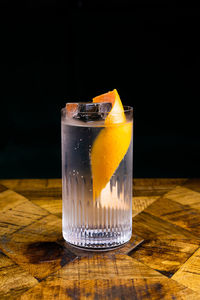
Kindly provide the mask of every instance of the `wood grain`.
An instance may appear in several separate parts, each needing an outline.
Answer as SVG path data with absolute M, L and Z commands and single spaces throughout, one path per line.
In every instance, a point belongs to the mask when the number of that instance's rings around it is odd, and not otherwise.
M 137 215 L 138 213 L 142 212 L 142 211 L 156 200 L 160 197 L 158 196 L 143 196 L 138 197 L 133 197 L 132 202 L 132 215 L 133 217 Z
M 157 278 L 151 278 L 121 279 L 121 278 L 102 280 L 103 279 L 93 280 L 64 280 L 60 278 L 51 282 L 39 284 L 33 289 L 24 294 L 19 298 L 22 300 L 40 300 L 45 299 L 51 300 L 56 299 L 79 300 L 119 300 L 123 299 L 130 300 L 170 300 L 174 299 L 183 300 L 199 300 L 200 298 L 199 294 L 186 287 L 166 278 L 159 278 L 159 283 Z
M 1 180 L 2 184 L 7 187 L 17 192 L 26 197 L 34 203 L 38 205 L 43 208 L 49 212 L 58 216 L 61 217 L 62 211 L 62 193 L 61 189 L 62 185 L 61 179 L 47 179 L 43 180 L 37 179 L 21 179 L 17 180 Z
M 184 182 L 183 186 L 184 186 L 190 189 L 195 191 L 200 192 L 200 178 L 193 178 L 189 179 L 185 182 Z
M 133 195 L 136 196 L 160 196 L 168 192 L 174 188 L 178 185 L 181 185 L 188 181 L 187 180 L 187 179 L 177 179 L 170 178 L 172 179 L 167 178 L 155 179 L 156 178 L 150 179 L 152 178 L 146 179 L 147 178 L 143 179 L 134 179 L 133 182 Z
M 13 299 L 18 297 L 18 296 L 38 283 L 38 281 L 22 268 L 0 251 L 0 298 L 1 300 L 6 299 Z
M 169 222 L 151 214 L 147 213 L 145 210 L 133 218 L 133 231 L 144 239 L 146 240 L 158 238 L 161 239 L 165 238 L 166 239 L 172 239 L 174 238 L 179 239 L 181 238 L 198 239 L 197 235 L 181 227 L 177 226 L 175 226 Z
M 90 279 L 88 280 L 97 279 L 109 279 L 118 277 L 123 279 L 134 278 L 159 278 L 163 276 L 152 269 L 147 267 L 143 264 L 136 260 L 126 255 L 120 254 L 115 255 L 107 253 L 107 254 L 94 255 L 91 257 L 86 257 L 78 258 L 74 260 L 67 265 L 63 267 L 60 271 L 55 274 L 49 276 L 49 281 L 57 277 L 61 277 L 64 279 L 77 280 L 81 280 Z
M 200 246 L 200 241 L 188 239 L 157 239 L 153 240 L 147 240 L 138 247 L 136 251 L 132 251 L 129 255 L 134 258 L 138 260 L 148 266 L 158 271 L 168 277 L 171 278 L 188 259 Z
M 0 184 L 1 184 L 10 189 L 20 193 L 26 193 L 32 197 L 30 198 L 34 198 L 34 194 L 40 195 L 40 198 L 45 192 L 47 195 L 49 190 L 58 190 L 58 193 L 61 193 L 62 183 L 61 179 L 17 179 L 9 180 L 11 179 L 8 179 L 4 180 L 0 180 Z
M 155 216 L 174 224 L 184 228 L 190 231 L 194 234 L 198 234 L 200 238 L 200 221 L 199 223 L 200 217 L 200 211 L 192 208 L 188 205 L 183 205 L 172 200 L 162 197 L 164 198 L 160 198 L 155 202 L 147 207 L 145 211 Z
M 93 252 L 75 248 L 66 243 L 62 237 L 62 222 L 61 179 L 21 179 L 17 180 L 0 180 L 0 299 L 77 299 L 138 299 L 181 299 L 185 300 L 200 299 L 200 204 L 200 179 L 134 179 L 133 216 L 133 232 L 131 240 L 121 247 L 108 251 L 99 251 Z
M 48 214 L 45 210 L 33 204 L 21 195 L 8 189 L 0 194 L 0 237 L 5 235 L 10 234 L 28 225 L 44 216 Z
M 6 190 L 7 188 L 4 186 L 0 184 L 0 193 Z
M 192 190 L 185 187 L 177 186 L 176 188 L 165 194 L 165 198 L 175 201 L 183 205 L 187 205 L 191 208 L 198 209 L 200 209 L 200 193 L 197 192 Z
M 200 299 L 200 296 L 189 289 L 171 280 L 169 280 L 157 272 L 147 267 L 138 261 L 123 255 L 96 255 L 92 257 L 77 259 L 67 265 L 58 272 L 50 276 L 45 280 L 24 294 L 20 299 L 54 299 L 57 297 L 60 299 L 177 299 L 187 299 L 187 297 Z M 169 291 L 171 292 L 169 297 Z
M 76 257 L 75 255 L 68 250 L 55 242 L 62 237 L 61 232 L 61 220 L 56 217 L 57 216 L 49 215 L 18 231 L 11 235 L 3 236 L 0 240 L 0 248 L 11 258 L 22 267 L 30 273 L 30 274 L 38 279 L 44 278 L 48 275 L 62 267 L 62 266 Z
M 186 263 L 182 265 L 180 269 L 176 272 L 172 278 L 178 282 L 183 284 L 188 287 L 189 287 L 193 290 L 197 291 L 198 293 L 200 290 L 200 249 L 198 249 L 186 262 Z
M 38 196 L 37 200 L 35 196 L 34 199 L 31 200 L 33 203 L 43 208 L 52 214 L 53 214 L 60 218 L 62 217 L 62 204 L 61 197 L 59 200 L 59 195 L 56 200 L 56 196 L 54 195 L 55 196 L 50 199 L 49 199 L 46 197 L 39 198 Z M 48 197 L 50 197 L 49 195 Z M 44 199 L 45 198 L 47 199 Z

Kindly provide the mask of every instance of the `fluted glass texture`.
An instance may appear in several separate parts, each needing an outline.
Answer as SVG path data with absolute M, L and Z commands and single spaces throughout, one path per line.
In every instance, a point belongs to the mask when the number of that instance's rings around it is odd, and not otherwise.
M 98 197 L 94 198 L 93 189 L 93 180 L 91 164 L 91 154 L 93 143 L 100 133 L 105 127 L 104 122 L 100 121 L 82 122 L 67 119 L 65 115 L 65 109 L 62 109 L 62 116 L 61 132 L 62 136 L 62 177 L 63 221 L 63 236 L 66 241 L 76 246 L 97 249 L 110 248 L 121 245 L 130 239 L 132 232 L 132 156 L 133 138 L 131 138 L 131 142 L 125 155 L 107 184 Z M 127 122 L 132 122 L 132 118 L 130 113 L 129 119 L 127 116 Z M 104 176 L 104 171 L 102 168 L 102 176 Z M 112 159 L 112 155 L 109 159 Z

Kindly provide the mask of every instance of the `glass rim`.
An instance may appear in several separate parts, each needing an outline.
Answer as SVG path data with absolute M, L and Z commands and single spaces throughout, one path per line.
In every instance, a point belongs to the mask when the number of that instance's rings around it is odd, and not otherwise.
M 128 105 L 123 105 L 123 112 L 126 113 L 133 112 L 133 107 Z M 98 112 L 81 111 L 81 114 L 95 114 Z M 66 106 L 61 109 L 61 114 L 64 114 L 66 111 Z M 117 112 L 111 114 L 113 115 L 117 115 L 121 114 L 121 112 L 117 113 Z M 111 112 L 104 112 L 108 114 Z M 81 101 L 80 103 L 82 103 Z M 67 102 L 66 104 L 68 104 Z

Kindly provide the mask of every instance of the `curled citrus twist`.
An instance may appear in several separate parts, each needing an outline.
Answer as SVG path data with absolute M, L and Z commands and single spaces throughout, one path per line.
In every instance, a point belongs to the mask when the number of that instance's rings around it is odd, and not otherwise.
M 101 192 L 106 186 L 117 169 L 120 163 L 124 157 L 129 147 L 131 141 L 132 133 L 132 122 L 126 122 L 126 115 L 125 117 L 123 106 L 118 93 L 116 89 L 112 91 L 93 98 L 93 102 L 112 102 L 112 108 L 105 120 L 105 128 L 101 130 L 94 142 L 91 151 L 91 165 L 93 181 L 93 197 L 94 201 L 99 196 Z

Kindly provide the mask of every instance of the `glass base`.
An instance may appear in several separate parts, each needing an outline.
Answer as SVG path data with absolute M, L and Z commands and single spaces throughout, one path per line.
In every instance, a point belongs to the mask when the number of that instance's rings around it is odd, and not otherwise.
M 63 237 L 65 241 L 79 248 L 87 248 L 87 250 L 95 250 L 93 251 L 100 250 L 111 250 L 116 247 L 118 247 L 126 243 L 130 240 L 132 234 L 132 230 L 131 229 L 126 231 L 120 232 L 105 232 L 102 230 L 98 229 L 98 231 L 95 229 L 81 231 L 81 228 L 78 233 L 78 234 L 74 232 L 67 232 L 63 231 Z

